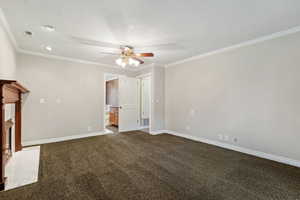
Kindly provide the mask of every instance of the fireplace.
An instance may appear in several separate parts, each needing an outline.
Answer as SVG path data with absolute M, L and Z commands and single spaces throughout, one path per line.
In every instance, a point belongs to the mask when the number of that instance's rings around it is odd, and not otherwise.
M 4 190 L 5 186 L 5 181 L 11 177 L 4 177 L 5 173 L 5 166 L 10 158 L 14 154 L 11 152 L 17 152 L 22 150 L 21 137 L 21 128 L 22 122 L 21 117 L 22 109 L 22 94 L 30 92 L 15 80 L 0 80 L 0 152 L 0 191 Z M 14 116 L 13 121 L 10 116 L 8 121 L 6 120 L 5 109 L 5 105 L 10 104 L 15 106 L 14 112 Z

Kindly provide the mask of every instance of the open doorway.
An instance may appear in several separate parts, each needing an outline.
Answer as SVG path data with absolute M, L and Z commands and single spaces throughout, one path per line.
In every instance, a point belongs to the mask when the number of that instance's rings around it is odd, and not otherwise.
M 118 133 L 119 123 L 119 76 L 115 74 L 105 74 L 105 113 L 104 111 L 105 117 L 104 115 L 105 123 L 105 129 L 114 133 Z
M 131 131 L 136 130 L 141 130 L 145 132 L 150 133 L 149 129 L 151 122 L 151 74 L 138 77 L 130 77 L 122 75 L 112 74 L 107 73 L 104 75 L 105 79 L 105 89 L 104 96 L 105 94 L 104 117 L 104 122 L 106 131 L 115 133 Z

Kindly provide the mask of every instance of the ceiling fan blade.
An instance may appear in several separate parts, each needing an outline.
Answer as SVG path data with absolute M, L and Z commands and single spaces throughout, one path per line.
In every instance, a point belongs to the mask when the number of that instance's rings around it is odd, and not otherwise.
M 136 53 L 135 55 L 139 57 L 152 57 L 155 55 L 152 53 Z
M 135 50 L 138 51 L 143 51 L 148 49 L 153 50 L 170 50 L 179 49 L 183 48 L 179 45 L 175 43 L 166 43 L 164 44 L 145 45 L 143 46 L 137 45 L 135 46 Z
M 134 59 L 140 62 L 141 65 L 142 63 L 143 65 L 144 61 L 138 58 L 134 57 L 133 59 Z
M 106 52 L 98 52 L 101 54 L 115 55 L 120 55 L 120 53 Z
M 117 44 L 106 42 L 99 41 L 87 39 L 79 37 L 74 36 L 70 36 L 71 39 L 81 44 L 92 46 L 106 48 L 117 49 L 119 50 L 121 45 Z

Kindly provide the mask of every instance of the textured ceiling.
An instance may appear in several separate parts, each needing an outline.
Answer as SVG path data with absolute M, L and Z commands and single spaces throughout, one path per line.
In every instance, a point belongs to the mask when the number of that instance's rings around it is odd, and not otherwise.
M 155 63 L 163 65 L 193 56 L 205 53 L 287 29 L 300 25 L 300 0 L 251 0 L 247 1 L 237 0 L 190 0 L 186 1 L 160 0 L 80 0 L 0 0 L 0 6 L 3 10 L 8 22 L 20 48 L 24 50 L 96 62 L 115 66 L 116 55 L 101 54 L 100 51 L 119 52 L 114 48 L 121 44 L 135 46 L 137 52 L 154 52 L 155 58 L 145 58 L 146 64 Z M 74 37 L 98 41 L 104 48 L 82 44 L 80 41 L 72 39 Z M 56 32 L 45 32 L 39 26 L 48 24 L 55 26 Z M 34 33 L 33 37 L 24 37 L 24 30 L 29 30 Z M 51 45 L 53 49 L 51 53 L 43 49 L 47 45 Z

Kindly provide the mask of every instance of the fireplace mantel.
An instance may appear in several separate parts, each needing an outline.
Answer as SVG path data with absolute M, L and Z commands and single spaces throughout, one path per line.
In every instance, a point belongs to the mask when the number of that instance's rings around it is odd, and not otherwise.
M 6 142 L 5 137 L 7 136 L 6 131 L 6 126 L 11 125 L 13 125 L 12 122 L 5 123 L 5 104 L 14 104 L 15 106 L 15 124 L 14 122 L 15 128 L 15 151 L 18 151 L 22 150 L 21 139 L 21 112 L 22 94 L 24 93 L 28 93 L 29 91 L 19 83 L 17 81 L 13 80 L 0 80 L 0 128 L 1 132 L 0 137 L 0 147 L 1 151 L 0 156 L 0 191 L 4 190 L 5 184 L 5 176 L 4 178 L 5 173 L 4 168 L 5 170 L 5 165 L 6 161 L 5 156 L 5 152 L 7 151 L 6 146 Z

